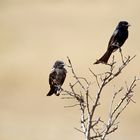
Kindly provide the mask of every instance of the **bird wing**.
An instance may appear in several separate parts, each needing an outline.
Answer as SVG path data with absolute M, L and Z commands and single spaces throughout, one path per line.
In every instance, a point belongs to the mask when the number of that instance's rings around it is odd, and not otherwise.
M 119 31 L 117 28 L 113 33 L 109 41 L 108 46 L 108 50 L 111 49 L 112 46 L 118 45 L 117 42 L 117 38 Z M 112 49 L 113 49 L 113 48 L 112 47 Z
M 56 85 L 56 77 L 57 73 L 54 68 L 53 70 L 52 68 L 52 70 L 49 76 L 49 82 L 50 86 Z
M 49 82 L 50 86 L 58 85 L 61 86 L 63 84 L 66 77 L 66 73 L 67 73 L 65 69 L 63 68 L 64 69 L 59 69 L 55 68 L 57 69 L 53 69 L 49 76 Z

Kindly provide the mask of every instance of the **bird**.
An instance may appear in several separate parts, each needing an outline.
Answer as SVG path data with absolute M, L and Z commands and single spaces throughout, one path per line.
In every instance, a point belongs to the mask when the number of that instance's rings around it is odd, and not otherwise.
M 122 50 L 121 49 L 121 48 L 125 41 L 127 40 L 128 36 L 128 27 L 131 25 L 126 21 L 120 21 L 117 26 L 111 37 L 109 41 L 107 50 L 106 51 L 102 57 L 93 64 L 97 64 L 102 63 L 107 64 L 108 61 L 112 53 L 118 49 Z
M 50 90 L 46 96 L 50 96 L 54 94 L 57 96 L 59 96 L 61 91 L 61 87 L 63 84 L 65 80 L 67 71 L 64 67 L 65 65 L 66 64 L 62 61 L 58 60 L 54 63 L 51 73 L 49 75 L 49 80 Z

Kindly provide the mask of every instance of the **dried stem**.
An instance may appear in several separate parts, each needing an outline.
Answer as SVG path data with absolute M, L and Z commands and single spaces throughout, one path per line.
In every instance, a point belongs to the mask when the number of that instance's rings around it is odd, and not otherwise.
M 94 98 L 90 96 L 90 90 L 91 82 L 90 82 L 85 78 L 81 76 L 77 76 L 74 69 L 70 59 L 71 58 L 67 57 L 70 69 L 75 81 L 72 85 L 72 83 L 69 84 L 71 91 L 65 90 L 63 90 L 65 96 L 67 95 L 67 97 L 62 97 L 64 98 L 62 99 L 72 99 L 76 101 L 77 102 L 73 105 L 67 106 L 65 107 L 79 107 L 81 113 L 80 117 L 81 129 L 77 128 L 74 128 L 78 131 L 84 134 L 85 138 L 85 140 L 105 140 L 106 136 L 110 134 L 115 132 L 118 128 L 118 119 L 122 112 L 126 109 L 130 102 L 135 102 L 132 100 L 133 94 L 133 92 L 136 85 L 137 80 L 140 80 L 135 77 L 134 79 L 129 86 L 126 82 L 126 87 L 121 87 L 118 91 L 114 92 L 113 96 L 111 99 L 111 101 L 109 109 L 108 121 L 106 122 L 102 120 L 100 115 L 97 120 L 95 117 L 96 111 L 98 106 L 101 105 L 100 100 L 104 88 L 114 79 L 118 77 L 126 66 L 133 60 L 135 56 L 132 57 L 128 56 L 124 61 L 124 58 L 121 51 L 120 50 L 122 60 L 122 64 L 117 68 L 114 56 L 111 63 L 106 65 L 109 66 L 109 70 L 101 74 L 95 74 L 91 68 L 89 68 L 90 73 L 92 74 L 95 81 L 97 85 L 97 90 L 96 97 Z M 116 97 L 119 93 L 123 93 L 123 97 L 120 98 L 119 103 Z M 80 91 L 77 91 L 77 86 L 79 90 L 79 86 L 81 87 Z M 117 105 L 114 103 L 118 102 Z

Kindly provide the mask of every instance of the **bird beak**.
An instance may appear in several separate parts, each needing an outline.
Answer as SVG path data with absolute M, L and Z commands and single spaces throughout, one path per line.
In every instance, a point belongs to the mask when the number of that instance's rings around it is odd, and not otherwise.
M 128 25 L 128 27 L 132 25 L 128 24 L 127 27 Z

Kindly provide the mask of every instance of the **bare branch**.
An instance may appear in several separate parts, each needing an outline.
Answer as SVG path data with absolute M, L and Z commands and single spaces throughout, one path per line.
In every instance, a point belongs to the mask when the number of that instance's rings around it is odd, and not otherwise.
M 100 88 L 100 85 L 98 80 L 98 76 L 89 68 L 89 71 L 92 73 L 96 80 L 96 82 L 99 88 Z
M 86 90 L 82 83 L 81 83 L 79 79 L 76 75 L 74 70 L 70 59 L 69 58 L 68 56 L 67 58 L 70 65 L 69 67 L 70 67 L 74 77 L 84 90 Z
M 114 79 L 120 75 L 123 70 L 135 57 L 135 56 L 132 57 L 128 56 L 125 60 L 121 51 L 122 64 L 118 67 L 117 68 L 116 63 L 113 55 L 112 63 L 108 64 L 106 65 L 109 66 L 109 70 L 105 71 L 104 73 L 96 74 L 94 73 L 92 69 L 89 68 L 90 73 L 93 75 L 93 79 L 96 81 L 97 87 L 96 97 L 94 98 L 91 96 L 89 88 L 91 86 L 91 82 L 90 82 L 85 78 L 81 76 L 77 76 L 74 69 L 71 61 L 69 57 L 67 57 L 69 65 L 70 70 L 75 80 L 75 82 L 69 84 L 70 90 L 70 91 L 61 89 L 65 94 L 63 95 L 67 96 L 62 98 L 63 99 L 72 99 L 76 101 L 77 102 L 73 105 L 67 106 L 64 107 L 75 107 L 75 106 L 79 107 L 80 111 L 80 119 L 81 129 L 75 128 L 78 131 L 84 134 L 85 140 L 105 140 L 106 136 L 110 134 L 115 132 L 118 128 L 118 118 L 131 102 L 134 102 L 132 98 L 133 96 L 134 89 L 136 85 L 136 81 L 140 79 L 134 78 L 134 79 L 128 87 L 127 81 L 126 83 L 125 81 L 126 87 L 120 87 L 118 91 L 114 92 L 113 96 L 111 99 L 109 110 L 109 113 L 107 122 L 100 118 L 102 117 L 98 115 L 98 119 L 95 119 L 97 108 L 100 104 L 102 108 L 102 104 L 100 103 L 100 99 L 103 92 L 103 89 Z M 121 96 L 119 100 L 118 102 L 118 100 L 119 96 Z M 117 95 L 120 93 L 121 93 L 118 97 Z
M 116 121 L 121 114 L 126 108 L 128 105 L 132 100 L 133 99 L 131 99 L 133 95 L 132 96 L 133 90 L 136 85 L 137 78 L 135 77 L 130 86 L 128 88 L 128 86 L 126 87 L 127 91 L 124 96 L 120 101 L 113 111 L 112 112 L 112 107 L 117 94 L 122 91 L 123 91 L 123 88 L 122 88 L 117 92 L 114 94 L 111 104 L 108 123 L 106 126 L 106 130 L 103 135 L 102 138 L 102 140 L 104 140 L 106 136 L 112 132 L 112 131 L 109 130 L 114 126 L 114 125 Z M 126 100 L 126 102 L 123 106 L 123 104 Z M 115 128 L 114 130 L 116 130 Z
M 75 127 L 73 128 L 82 133 L 85 133 L 79 129 Z

